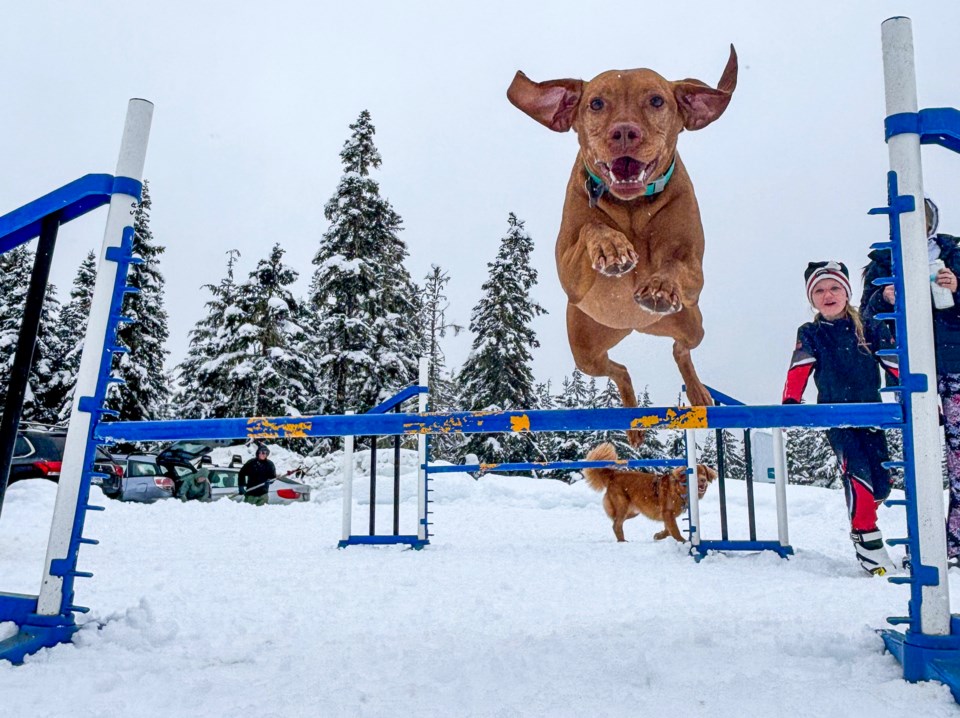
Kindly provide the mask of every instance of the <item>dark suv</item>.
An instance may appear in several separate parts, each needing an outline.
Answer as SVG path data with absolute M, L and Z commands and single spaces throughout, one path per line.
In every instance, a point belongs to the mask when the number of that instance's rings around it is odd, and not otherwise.
M 24 422 L 20 424 L 15 444 L 9 480 L 10 484 L 25 479 L 44 478 L 55 482 L 59 480 L 67 431 L 64 427 L 30 424 Z M 122 476 L 122 469 L 104 449 L 97 447 L 95 463 L 95 470 L 104 473 L 117 480 Z

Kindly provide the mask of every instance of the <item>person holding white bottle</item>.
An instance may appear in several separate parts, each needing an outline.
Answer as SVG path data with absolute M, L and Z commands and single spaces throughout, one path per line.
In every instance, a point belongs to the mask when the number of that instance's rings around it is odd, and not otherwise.
M 941 401 L 947 449 L 947 475 L 949 487 L 949 505 L 946 524 L 948 566 L 960 569 L 960 297 L 957 293 L 960 270 L 960 249 L 957 237 L 937 232 L 939 224 L 939 209 L 928 196 L 924 202 L 928 239 L 938 390 Z M 872 284 L 874 279 L 891 276 L 890 252 L 885 248 L 869 253 L 870 262 L 864 270 L 864 285 L 860 306 L 864 317 L 872 317 L 879 313 L 891 311 L 895 300 L 895 292 L 892 284 L 881 287 Z M 889 321 L 891 331 L 895 331 L 894 323 Z

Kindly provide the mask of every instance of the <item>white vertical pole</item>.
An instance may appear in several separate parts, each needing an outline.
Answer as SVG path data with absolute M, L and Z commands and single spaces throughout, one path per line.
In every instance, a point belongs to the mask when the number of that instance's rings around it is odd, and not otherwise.
M 786 500 L 786 481 L 787 477 L 786 464 L 786 456 L 783 429 L 774 428 L 772 432 L 773 438 L 773 452 L 778 532 L 779 543 L 783 546 L 789 545 Z
M 900 230 L 902 242 L 909 364 L 913 373 L 926 375 L 928 382 L 927 391 L 909 394 L 912 413 L 916 479 L 916 508 L 919 521 L 918 539 L 921 563 L 938 568 L 940 579 L 938 586 L 923 586 L 920 614 L 921 633 L 946 636 L 950 631 L 949 587 L 946 578 L 946 548 L 942 486 L 941 452 L 939 434 L 934 347 L 919 134 L 905 133 L 891 137 L 888 142 L 890 169 L 896 173 L 899 194 L 914 196 L 917 210 L 900 215 Z M 887 115 L 918 112 L 911 20 L 905 17 L 893 17 L 882 23 L 883 56 Z
M 691 543 L 695 548 L 700 542 L 700 527 L 698 481 L 697 466 L 696 434 L 694 430 L 685 430 L 685 436 L 687 467 L 687 490 L 690 512 L 691 533 L 690 534 Z
M 354 436 L 344 436 L 343 477 L 343 493 L 342 526 L 341 538 L 344 542 L 350 539 L 352 527 L 352 499 L 353 477 Z M 353 415 L 354 411 L 345 411 L 346 416 Z
M 73 527 L 77 513 L 86 509 L 78 505 L 84 457 L 92 419 L 91 414 L 78 409 L 80 397 L 92 396 L 96 393 L 101 357 L 110 338 L 107 334 L 112 293 L 117 276 L 117 263 L 106 259 L 107 248 L 120 247 L 124 229 L 132 224 L 138 199 L 130 195 L 117 193 L 111 199 L 99 259 L 99 263 L 73 400 L 71 418 L 67 434 L 57 495 L 48 544 L 37 612 L 42 615 L 59 615 L 63 601 L 63 578 L 50 573 L 51 561 L 68 557 Z M 130 99 L 128 107 L 115 176 L 142 180 L 145 157 L 154 104 L 146 100 Z
M 427 461 L 426 448 L 427 437 L 421 433 L 418 437 L 418 519 L 417 535 L 419 540 L 427 540 L 427 499 L 426 465 Z M 429 387 L 429 359 L 422 356 L 419 360 L 419 377 L 418 382 L 421 387 Z M 428 397 L 427 393 L 419 393 L 418 409 L 421 414 L 426 412 Z

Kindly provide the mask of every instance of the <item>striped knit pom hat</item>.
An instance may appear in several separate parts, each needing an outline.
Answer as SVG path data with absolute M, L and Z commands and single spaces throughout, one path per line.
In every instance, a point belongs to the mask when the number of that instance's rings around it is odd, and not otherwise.
M 821 281 L 828 279 L 833 279 L 842 285 L 846 292 L 848 300 L 852 297 L 852 293 L 848 269 L 842 262 L 832 261 L 809 262 L 804 274 L 808 301 L 813 305 L 812 296 L 814 287 Z

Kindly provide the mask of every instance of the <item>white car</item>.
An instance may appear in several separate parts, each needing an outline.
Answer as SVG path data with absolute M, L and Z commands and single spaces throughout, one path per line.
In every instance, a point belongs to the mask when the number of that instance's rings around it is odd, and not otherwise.
M 282 476 L 271 481 L 268 490 L 268 504 L 283 504 L 310 501 L 310 486 L 286 476 Z M 238 491 L 238 476 L 240 469 L 235 467 L 207 466 L 200 470 L 205 472 L 210 483 L 212 498 L 216 499 L 227 497 L 241 500 Z

